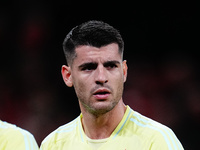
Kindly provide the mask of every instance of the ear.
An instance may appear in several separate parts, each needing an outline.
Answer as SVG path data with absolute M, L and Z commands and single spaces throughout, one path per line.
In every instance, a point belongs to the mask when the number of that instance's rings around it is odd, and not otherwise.
M 72 87 L 73 86 L 71 74 L 71 68 L 65 65 L 63 65 L 61 71 L 63 79 L 65 83 L 68 87 Z
M 126 82 L 127 77 L 127 73 L 128 67 L 126 62 L 128 61 L 124 60 L 123 63 L 123 70 L 124 78 L 124 82 Z

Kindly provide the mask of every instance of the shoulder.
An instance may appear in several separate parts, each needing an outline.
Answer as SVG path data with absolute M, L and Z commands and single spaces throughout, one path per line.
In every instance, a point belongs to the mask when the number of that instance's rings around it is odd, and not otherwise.
M 47 136 L 44 139 L 41 144 L 41 148 L 48 145 L 49 147 L 52 144 L 56 144 L 58 142 L 63 140 L 67 141 L 69 137 L 70 138 L 75 134 L 74 130 L 75 131 L 80 119 L 80 117 L 77 117 L 77 118 L 70 122 L 57 128 L 57 129 L 52 132 Z
M 155 146 L 157 146 L 169 148 L 171 147 L 173 150 L 173 148 L 182 147 L 181 143 L 180 142 L 173 131 L 172 130 L 172 129 L 167 126 L 156 121 L 137 112 L 131 109 L 132 112 L 129 119 L 130 119 L 130 122 L 128 122 L 134 126 L 134 132 L 135 132 L 144 139 L 151 142 L 152 147 Z
M 12 136 L 16 138 L 16 137 L 21 138 L 26 138 L 24 137 L 29 138 L 33 138 L 32 132 L 31 134 L 29 131 L 28 131 L 19 127 L 14 124 L 9 123 L 4 121 L 1 121 L 0 124 L 0 131 L 1 135 L 5 135 L 4 134 L 9 137 L 9 136 L 13 137 Z
M 37 143 L 33 135 L 28 131 L 19 127 L 14 124 L 9 123 L 4 121 L 0 121 L 0 142 L 6 144 L 6 146 L 11 145 L 13 145 L 18 146 L 14 148 L 18 148 L 17 147 L 21 145 L 26 145 L 24 146 L 29 147 L 31 145 L 37 149 L 38 147 Z
M 141 130 L 146 131 L 150 133 L 152 133 L 148 135 L 154 135 L 161 136 L 165 137 L 165 135 L 170 134 L 173 132 L 170 128 L 165 125 L 158 122 L 139 113 L 135 111 L 134 110 L 130 118 L 130 122 L 131 122 L 136 126 L 137 126 L 138 129 L 143 129 Z

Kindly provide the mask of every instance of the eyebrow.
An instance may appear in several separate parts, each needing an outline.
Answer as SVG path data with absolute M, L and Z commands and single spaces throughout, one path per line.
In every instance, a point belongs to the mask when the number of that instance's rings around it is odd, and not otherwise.
M 84 63 L 77 67 L 80 69 L 88 66 L 96 66 L 99 64 L 96 62 L 87 62 L 85 63 Z M 110 60 L 112 61 L 107 61 L 102 64 L 105 66 L 107 66 L 111 64 L 120 64 L 120 62 L 115 60 Z
M 111 60 L 113 61 L 107 61 L 104 63 L 102 64 L 105 66 L 112 64 L 120 64 L 120 62 L 115 60 Z
M 80 69 L 90 66 L 97 66 L 97 63 L 95 62 L 88 62 L 84 63 L 77 67 Z

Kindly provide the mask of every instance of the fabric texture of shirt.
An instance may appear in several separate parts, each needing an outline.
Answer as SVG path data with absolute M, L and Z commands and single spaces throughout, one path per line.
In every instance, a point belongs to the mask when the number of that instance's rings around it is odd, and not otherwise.
M 133 110 L 128 106 L 127 107 L 126 111 L 121 121 L 108 139 L 107 142 L 102 144 L 97 150 L 155 150 L 183 150 L 182 145 L 172 130 L 168 127 L 149 118 Z M 81 122 L 82 114 L 81 114 L 77 118 L 70 122 L 58 128 L 47 136 L 42 142 L 41 147 L 40 145 L 40 150 L 69 150 L 73 149 L 88 150 L 93 150 L 91 146 L 87 143 L 87 139 L 85 134 L 83 130 Z
M 16 126 L 16 125 L 3 121 L 0 120 L 0 150 L 39 150 L 39 148 L 36 141 L 34 137 L 30 132 L 26 130 Z

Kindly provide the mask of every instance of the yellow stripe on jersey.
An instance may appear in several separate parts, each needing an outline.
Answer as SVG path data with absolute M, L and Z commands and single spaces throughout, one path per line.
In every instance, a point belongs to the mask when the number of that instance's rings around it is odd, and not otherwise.
M 31 133 L 26 130 L 16 126 L 16 125 L 9 123 L 0 120 L 0 150 L 39 150 L 39 148 L 37 144 L 35 139 Z
M 108 150 L 112 149 L 119 150 L 133 150 L 131 149 L 144 150 L 183 150 L 183 148 L 180 142 L 175 135 L 171 129 L 166 126 L 159 123 L 134 111 L 127 105 L 127 109 L 122 120 L 105 143 L 101 144 L 101 146 L 96 150 Z M 91 146 L 87 143 L 87 138 L 83 130 L 81 122 L 82 114 L 70 123 L 68 123 L 60 127 L 54 131 L 48 136 L 44 139 L 40 147 L 41 150 L 57 150 L 74 149 L 89 150 L 93 150 Z

